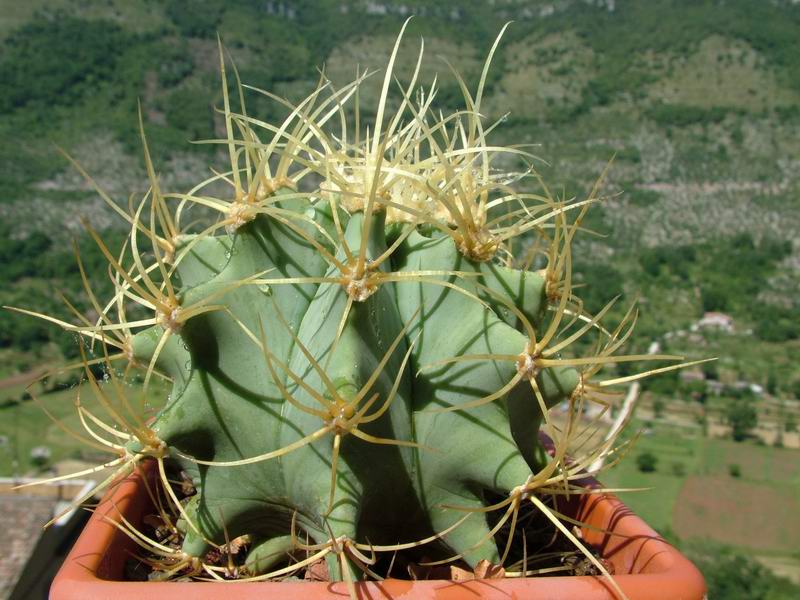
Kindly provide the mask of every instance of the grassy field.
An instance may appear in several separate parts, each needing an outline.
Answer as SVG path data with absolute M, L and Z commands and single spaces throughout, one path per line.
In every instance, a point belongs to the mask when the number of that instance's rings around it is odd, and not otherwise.
M 737 443 L 729 440 L 712 439 L 659 430 L 657 425 L 640 437 L 627 460 L 602 475 L 605 486 L 625 488 L 649 488 L 644 491 L 620 492 L 623 501 L 655 528 L 666 535 L 674 535 L 685 541 L 709 539 L 724 543 L 757 557 L 767 564 L 777 563 L 776 570 L 799 581 L 800 575 L 800 451 L 758 445 L 752 442 Z M 643 473 L 637 467 L 636 456 L 646 452 L 654 454 L 658 460 L 655 473 Z M 737 465 L 741 474 L 737 477 L 731 476 L 731 465 Z

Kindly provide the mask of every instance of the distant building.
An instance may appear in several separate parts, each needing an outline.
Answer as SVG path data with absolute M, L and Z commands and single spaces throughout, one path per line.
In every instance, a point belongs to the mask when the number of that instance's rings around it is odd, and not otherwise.
M 734 326 L 733 318 L 729 315 L 717 312 L 706 312 L 703 316 L 696 324 L 698 329 L 709 328 L 715 328 L 732 334 Z

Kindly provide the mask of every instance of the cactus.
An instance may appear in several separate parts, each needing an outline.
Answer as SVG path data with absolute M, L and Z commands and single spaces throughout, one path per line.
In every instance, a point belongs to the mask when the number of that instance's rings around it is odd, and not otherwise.
M 81 265 L 86 292 L 100 318 L 92 323 L 79 313 L 80 325 L 46 317 L 91 343 L 100 357 L 83 356 L 86 379 L 106 412 L 107 419 L 76 403 L 85 432 L 74 434 L 116 454 L 102 488 L 114 484 L 147 459 L 159 464 L 163 518 L 182 540 L 180 550 L 158 544 L 124 521 L 116 525 L 160 558 L 152 564 L 169 576 L 232 577 L 232 569 L 205 560 L 210 551 L 229 551 L 233 539 L 248 540 L 248 554 L 238 576 L 264 579 L 290 573 L 324 556 L 334 579 L 352 580 L 356 569 L 369 573 L 373 554 L 429 545 L 431 557 L 500 564 L 508 558 L 511 541 L 498 547 L 485 513 L 499 510 L 501 524 L 514 529 L 521 506 L 530 504 L 543 511 L 605 574 L 605 569 L 556 518 L 539 496 L 581 492 L 572 480 L 596 458 L 613 452 L 613 438 L 567 461 L 567 446 L 582 430 L 577 416 L 589 402 L 608 404 L 610 388 L 650 373 L 597 382 L 600 369 L 612 362 L 679 357 L 615 355 L 630 334 L 636 316 L 632 310 L 610 331 L 599 323 L 611 304 L 594 317 L 587 314 L 572 287 L 572 241 L 589 207 L 600 200 L 599 185 L 582 201 L 559 200 L 541 183 L 542 193 L 519 192 L 520 184 L 538 178 L 526 149 L 491 145 L 481 111 L 486 74 L 500 36 L 492 48 L 475 95 L 460 78 L 465 108 L 447 117 L 433 113 L 436 85 L 417 91 L 418 64 L 410 83 L 389 94 L 402 31 L 389 60 L 374 121 L 363 131 L 350 125 L 346 107 L 355 102 L 366 74 L 339 90 L 323 77 L 314 92 L 297 105 L 258 89 L 287 108 L 288 118 L 273 126 L 247 114 L 243 85 L 234 111 L 221 47 L 220 56 L 226 138 L 211 141 L 225 146 L 231 165 L 184 194 L 162 192 L 141 128 L 150 187 L 144 198 L 126 212 L 98 190 L 131 227 L 127 246 L 116 254 L 86 225 L 108 260 L 117 293 L 105 305 L 96 298 Z M 170 398 L 153 420 L 144 422 L 122 383 L 130 368 L 140 369 L 146 389 L 155 375 L 172 381 Z M 532 272 L 512 251 L 537 235 L 549 243 L 546 268 Z M 190 475 L 196 494 L 182 503 L 167 480 L 167 470 L 176 465 Z M 200 233 L 188 233 L 183 224 L 190 206 L 200 206 L 220 217 Z M 589 356 L 566 356 L 578 338 L 598 336 L 597 350 Z M 566 400 L 571 419 L 557 428 L 547 410 Z M 537 434 L 542 427 L 554 441 L 554 455 L 545 453 Z M 527 166 L 519 173 L 499 170 L 495 165 L 518 159 Z M 91 363 L 106 364 L 109 382 L 96 380 Z M 387 115 L 389 95 L 396 96 L 397 109 Z M 488 491 L 506 498 L 490 507 Z M 304 560 L 291 559 L 300 548 L 310 555 Z

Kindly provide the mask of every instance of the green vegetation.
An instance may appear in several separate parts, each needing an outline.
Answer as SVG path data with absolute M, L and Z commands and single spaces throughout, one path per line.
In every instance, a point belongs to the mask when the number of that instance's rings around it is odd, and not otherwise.
M 676 461 L 671 463 L 671 473 L 677 477 L 682 477 L 686 475 L 686 465 L 682 462 Z
M 0 224 L 0 279 L 8 284 L 0 290 L 0 305 L 14 306 L 31 309 L 36 297 L 35 307 L 38 311 L 67 318 L 71 317 L 68 309 L 58 295 L 44 292 L 48 288 L 62 294 L 84 312 L 91 308 L 82 285 L 75 255 L 68 245 L 61 246 L 43 232 L 37 231 L 26 237 L 20 238 L 15 237 L 9 223 Z M 65 358 L 74 358 L 78 356 L 73 337 L 37 319 L 3 310 L 0 314 L 0 348 L 12 347 L 25 351 L 34 350 L 49 342 L 57 343 Z M 104 272 L 106 261 L 96 244 L 90 242 L 82 244 L 80 257 L 86 270 L 93 273 Z M 98 278 L 97 292 L 108 294 L 113 288 L 108 278 Z M 109 239 L 121 240 L 121 231 L 115 230 L 109 232 Z
M 779 600 L 793 598 L 800 594 L 800 586 L 784 578 L 775 576 L 769 569 L 746 553 L 721 544 L 706 541 L 683 544 L 681 548 L 703 572 L 708 588 L 708 597 L 729 600 Z
M 100 82 L 112 78 L 125 48 L 130 42 L 131 36 L 115 23 L 99 21 L 86 21 L 64 15 L 58 15 L 51 19 L 34 21 L 16 31 L 4 41 L 5 50 L 0 68 L 0 76 L 5 83 L 0 94 L 0 111 L 6 113 L 26 109 L 30 115 L 36 115 L 36 122 L 46 122 L 48 114 L 54 106 L 70 106 L 76 104 Z
M 647 112 L 647 116 L 652 119 L 658 124 L 662 126 L 673 126 L 684 127 L 692 125 L 697 125 L 712 124 L 721 122 L 725 117 L 727 113 L 725 109 L 718 107 L 708 109 L 696 106 L 676 104 L 667 104 L 660 102 L 650 108 Z
M 744 396 L 744 398 L 738 398 L 729 405 L 726 416 L 732 429 L 732 436 L 735 441 L 739 442 L 747 438 L 750 432 L 758 424 L 758 415 L 751 399 Z
M 716 590 L 726 590 L 725 577 L 739 578 L 730 573 L 735 556 L 741 566 L 740 574 L 750 572 L 753 578 L 744 589 L 756 589 L 774 599 L 792 599 L 800 588 L 785 579 L 775 577 L 765 566 L 773 563 L 786 565 L 785 570 L 800 573 L 800 562 L 796 554 L 799 532 L 800 462 L 796 461 L 797 451 L 742 442 L 705 438 L 697 431 L 658 421 L 639 437 L 632 452 L 638 455 L 650 453 L 666 464 L 683 464 L 682 468 L 642 473 L 633 460 L 624 461 L 601 475 L 604 484 L 626 488 L 646 488 L 646 490 L 620 494 L 626 504 L 696 561 L 707 578 L 711 594 Z M 630 433 L 641 429 L 643 422 L 634 422 Z M 720 591 L 716 597 L 728 598 Z M 738 476 L 733 475 L 734 467 L 738 468 Z
M 682 286 L 699 285 L 701 296 L 701 307 L 703 311 L 730 312 L 733 316 L 742 318 L 756 325 L 757 334 L 768 341 L 782 341 L 796 338 L 799 332 L 796 326 L 784 326 L 783 321 L 800 320 L 800 307 L 792 309 L 754 303 L 752 298 L 769 287 L 768 280 L 779 271 L 779 263 L 792 253 L 792 244 L 787 240 L 762 239 L 757 245 L 749 233 L 742 233 L 731 237 L 692 245 L 663 245 L 647 249 L 639 254 L 639 262 L 645 274 L 663 286 L 674 285 Z M 782 338 L 778 340 L 771 338 L 781 332 Z
M 662 196 L 660 193 L 650 190 L 634 187 L 631 185 L 626 186 L 625 198 L 633 205 L 642 208 L 654 205 L 662 200 Z
M 636 460 L 636 464 L 639 470 L 643 473 L 650 473 L 655 472 L 658 462 L 658 457 L 654 454 L 650 452 L 644 452 L 637 455 Z

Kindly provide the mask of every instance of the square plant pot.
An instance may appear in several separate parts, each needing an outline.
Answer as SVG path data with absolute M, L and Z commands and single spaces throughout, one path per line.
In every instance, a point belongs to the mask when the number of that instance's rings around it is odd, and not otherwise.
M 253 600 L 257 599 L 306 600 L 317 598 L 347 598 L 349 594 L 346 583 L 292 581 L 240 582 L 142 582 L 124 581 L 125 562 L 137 546 L 125 535 L 103 518 L 118 520 L 119 513 L 136 526 L 153 507 L 142 477 L 151 477 L 155 470 L 151 464 L 129 477 L 112 491 L 108 492 L 93 514 L 55 579 L 50 592 L 50 600 L 119 600 L 177 598 L 191 598 L 195 600 L 226 598 Z M 559 511 L 585 524 L 581 531 L 584 542 L 595 549 L 613 569 L 614 579 L 629 599 L 666 600 L 702 600 L 706 593 L 705 581 L 698 569 L 612 494 L 577 494 L 558 506 Z M 355 583 L 359 599 L 424 599 L 453 600 L 462 598 L 521 599 L 538 600 L 551 599 L 608 600 L 619 597 L 607 580 L 600 576 L 550 576 L 541 577 L 471 580 L 467 581 L 431 580 L 412 581 L 395 579 Z M 587 478 L 580 483 L 588 487 L 599 487 L 595 479 Z

